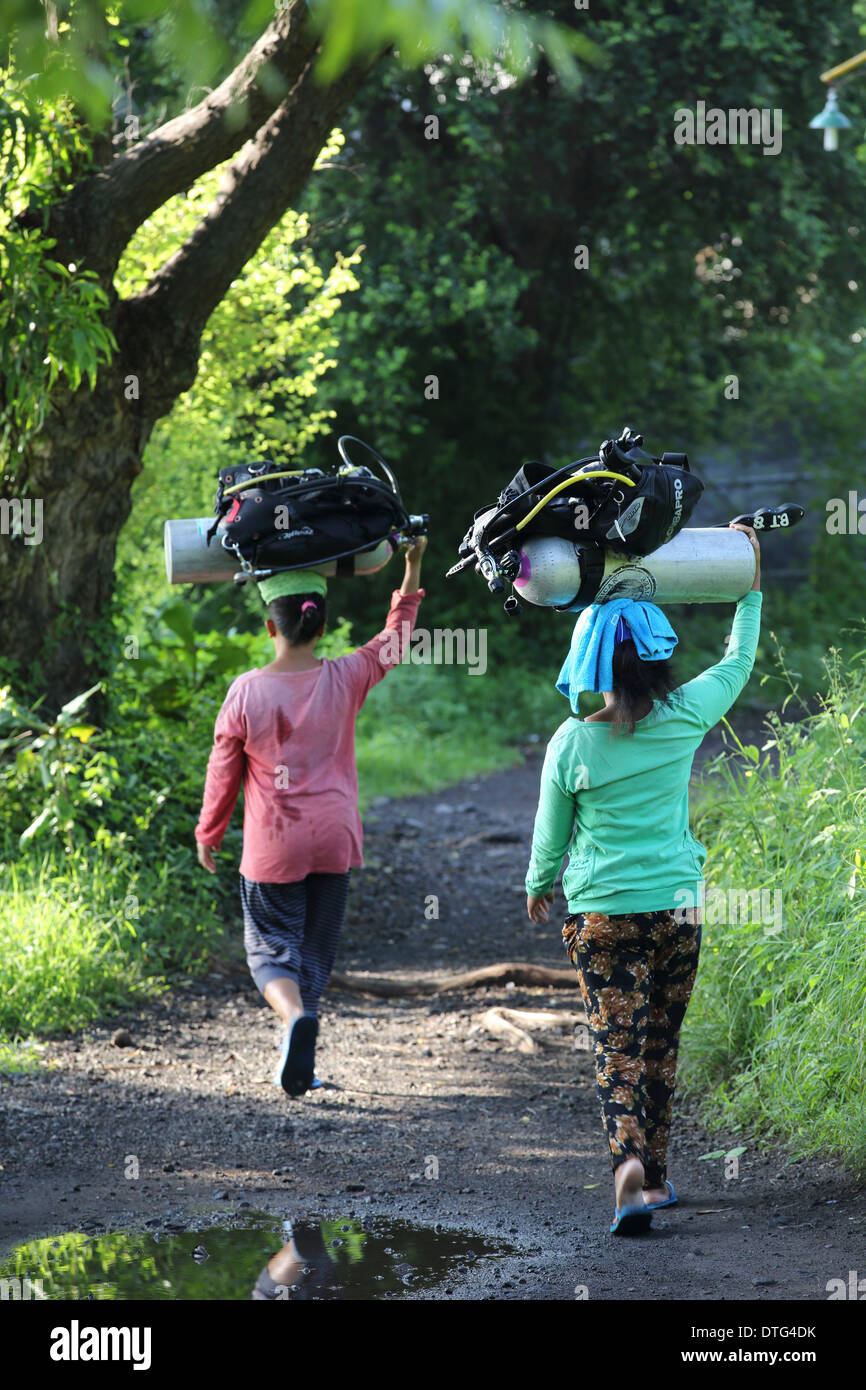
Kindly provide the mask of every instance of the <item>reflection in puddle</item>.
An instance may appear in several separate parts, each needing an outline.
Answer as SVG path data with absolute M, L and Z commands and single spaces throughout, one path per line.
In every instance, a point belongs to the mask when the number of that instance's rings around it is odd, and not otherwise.
M 16 1297 L 15 1286 L 37 1288 L 44 1299 L 239 1301 L 248 1299 L 282 1301 L 337 1299 L 372 1300 L 399 1297 L 463 1277 L 474 1265 L 514 1252 L 511 1246 L 459 1231 L 427 1228 L 389 1219 L 280 1221 L 262 1212 L 244 1218 L 244 1224 L 160 1235 L 118 1231 L 94 1238 L 74 1233 L 21 1245 L 0 1266 L 5 1297 Z

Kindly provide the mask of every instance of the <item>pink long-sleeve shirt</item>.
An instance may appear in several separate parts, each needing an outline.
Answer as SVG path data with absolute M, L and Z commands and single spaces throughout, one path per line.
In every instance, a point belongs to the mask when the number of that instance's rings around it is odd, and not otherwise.
M 214 745 L 209 757 L 202 808 L 194 836 L 201 843 L 215 848 L 221 843 L 243 784 L 245 801 L 241 873 L 250 880 L 269 883 L 296 882 L 311 873 L 340 873 L 363 864 L 354 737 L 356 717 L 369 691 L 401 657 L 416 620 L 423 589 L 405 596 L 394 590 L 384 630 L 354 652 L 307 671 L 289 672 L 258 668 L 241 674 L 230 686 L 215 723 Z

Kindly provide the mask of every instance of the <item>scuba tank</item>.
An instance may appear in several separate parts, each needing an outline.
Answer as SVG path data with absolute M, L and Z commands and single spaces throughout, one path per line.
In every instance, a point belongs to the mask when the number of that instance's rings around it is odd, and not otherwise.
M 755 555 L 747 536 L 743 532 L 710 528 L 687 528 L 651 555 L 641 558 L 627 557 L 615 551 L 582 545 L 555 537 L 530 539 L 520 548 L 520 567 L 512 583 L 516 595 L 530 604 L 573 610 L 623 597 L 660 603 L 695 603 L 736 601 L 751 588 L 755 571 Z
M 530 539 L 518 550 L 519 565 L 512 581 L 516 595 L 534 605 L 577 611 L 593 603 L 601 603 L 620 598 L 666 603 L 735 602 L 751 588 L 755 572 L 755 555 L 747 536 L 724 525 L 704 528 L 686 528 L 650 555 L 638 558 L 594 545 L 583 545 L 556 537 Z M 753 528 L 760 537 L 795 524 L 805 515 L 804 508 L 790 503 L 774 509 L 761 509 L 732 519 Z M 517 600 L 511 596 L 506 602 L 506 612 L 516 612 Z
M 334 470 L 281 468 L 269 458 L 220 468 L 213 517 L 166 521 L 163 533 L 168 583 L 255 582 L 291 570 L 312 570 L 326 577 L 376 573 L 400 546 L 427 532 L 428 515 L 410 515 L 405 509 L 394 474 L 380 454 L 362 441 L 346 434 L 337 441 L 342 465 Z M 349 458 L 347 442 L 362 447 L 377 465 L 378 472 Z
M 164 527 L 164 541 L 166 576 L 170 584 L 202 584 L 232 581 L 241 571 L 241 562 L 235 554 L 221 545 L 207 545 L 207 534 L 213 524 L 213 517 L 167 520 Z M 374 574 L 383 568 L 398 547 L 386 538 L 371 549 L 348 556 L 342 564 L 337 560 L 318 562 L 307 567 L 324 576 Z

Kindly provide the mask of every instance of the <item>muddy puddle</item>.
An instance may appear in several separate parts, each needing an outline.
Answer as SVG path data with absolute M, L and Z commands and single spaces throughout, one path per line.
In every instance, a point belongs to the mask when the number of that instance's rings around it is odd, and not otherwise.
M 119 1230 L 96 1236 L 74 1233 L 41 1239 L 16 1248 L 0 1265 L 0 1294 L 4 1299 L 237 1301 L 242 1300 L 378 1300 L 411 1296 L 414 1291 L 438 1288 L 443 1295 L 469 1277 L 482 1272 L 484 1281 L 505 1288 L 495 1261 L 515 1251 L 509 1244 L 451 1229 L 418 1226 L 385 1218 L 288 1221 L 260 1212 L 245 1216 L 242 1223 L 195 1230 L 147 1233 Z

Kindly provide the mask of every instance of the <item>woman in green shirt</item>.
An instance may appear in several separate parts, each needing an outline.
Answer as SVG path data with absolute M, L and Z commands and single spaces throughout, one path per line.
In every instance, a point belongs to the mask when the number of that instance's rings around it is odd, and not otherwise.
M 615 601 L 586 614 L 582 635 L 598 638 L 603 653 L 602 624 L 617 622 L 612 657 L 600 658 L 605 708 L 581 720 L 570 718 L 556 731 L 547 748 L 526 883 L 528 916 L 535 923 L 546 922 L 563 856 L 570 856 L 562 881 L 569 911 L 562 935 L 575 967 L 594 1040 L 599 1098 L 613 1164 L 616 1207 L 611 1233 L 628 1235 L 649 1228 L 653 1211 L 678 1200 L 666 1175 L 666 1156 L 675 1081 L 679 1033 L 695 979 L 701 936 L 702 871 L 707 852 L 688 828 L 688 788 L 693 757 L 708 730 L 722 718 L 744 688 L 754 664 L 760 625 L 760 551 L 753 529 L 732 523 L 748 535 L 757 556 L 753 589 L 739 601 L 725 658 L 690 682 L 676 688 L 668 657 L 677 638 L 656 606 Z M 568 692 L 576 711 L 578 689 Z

